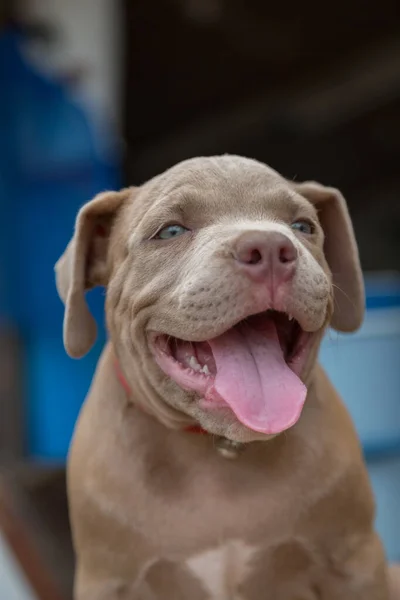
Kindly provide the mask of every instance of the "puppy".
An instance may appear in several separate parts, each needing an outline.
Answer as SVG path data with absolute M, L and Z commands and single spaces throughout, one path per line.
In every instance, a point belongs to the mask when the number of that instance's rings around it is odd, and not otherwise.
M 236 156 L 189 159 L 138 188 L 100 194 L 80 210 L 72 240 L 56 266 L 57 286 L 65 305 L 64 341 L 67 352 L 75 358 L 86 354 L 94 342 L 97 328 L 84 300 L 85 291 L 95 286 L 106 286 L 106 315 L 109 337 L 77 425 L 69 457 L 68 474 L 70 510 L 77 561 L 75 600 L 387 600 L 389 596 L 386 566 L 381 544 L 374 530 L 374 500 L 357 438 L 346 409 L 317 361 L 318 347 L 328 325 L 340 331 L 354 331 L 362 324 L 364 306 L 363 283 L 355 239 L 345 201 L 339 191 L 314 183 L 291 183 L 262 163 Z

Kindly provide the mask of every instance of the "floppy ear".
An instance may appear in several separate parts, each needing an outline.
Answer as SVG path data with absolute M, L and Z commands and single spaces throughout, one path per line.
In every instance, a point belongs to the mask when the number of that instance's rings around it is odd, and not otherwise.
M 338 331 L 347 332 L 354 331 L 359 328 L 363 320 L 365 303 L 363 279 L 358 250 L 353 228 L 346 202 L 341 193 L 336 189 L 323 186 L 315 182 L 306 182 L 294 185 L 295 190 L 315 205 L 325 237 L 324 250 L 325 256 L 331 271 L 334 288 L 334 311 L 331 322 L 331 326 Z
M 106 285 L 109 277 L 108 250 L 110 234 L 117 212 L 129 194 L 129 190 L 123 190 L 119 192 L 105 192 L 98 195 L 81 209 L 77 216 L 74 234 L 65 251 L 55 266 L 57 290 L 65 305 L 65 310 L 63 331 L 64 345 L 67 352 L 71 357 L 79 358 L 88 352 L 94 344 L 97 334 L 97 326 L 85 300 L 85 291 L 99 285 Z

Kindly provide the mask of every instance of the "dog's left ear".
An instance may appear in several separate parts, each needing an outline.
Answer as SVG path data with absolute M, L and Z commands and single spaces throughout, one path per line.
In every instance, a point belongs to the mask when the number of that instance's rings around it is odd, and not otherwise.
M 77 358 L 82 356 L 88 352 L 95 342 L 97 334 L 96 322 L 90 312 L 85 299 L 85 292 L 94 287 L 108 284 L 109 268 L 108 252 L 110 235 L 115 218 L 122 204 L 129 197 L 130 189 L 125 189 L 119 192 L 105 192 L 98 195 L 81 209 L 77 216 L 74 234 L 64 253 L 55 265 L 57 290 L 65 305 L 65 309 L 63 333 L 65 349 L 70 356 Z
M 338 190 L 313 182 L 293 183 L 294 189 L 313 204 L 317 208 L 319 219 L 325 235 L 324 253 L 332 274 L 332 280 L 334 287 L 334 310 L 331 322 L 331 326 L 338 331 L 349 332 L 357 330 L 363 322 L 365 303 L 363 279 L 358 250 L 353 228 L 345 199 Z

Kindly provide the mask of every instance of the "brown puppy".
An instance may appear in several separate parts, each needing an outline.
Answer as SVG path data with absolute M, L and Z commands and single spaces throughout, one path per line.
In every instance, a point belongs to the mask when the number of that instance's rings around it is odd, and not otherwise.
M 388 600 L 389 594 L 384 553 L 373 527 L 374 502 L 356 434 L 344 406 L 316 360 L 320 341 L 328 324 L 341 331 L 357 330 L 363 319 L 363 285 L 356 244 L 345 201 L 338 191 L 315 183 L 291 184 L 266 165 L 236 156 L 190 159 L 139 188 L 101 194 L 80 210 L 73 239 L 56 267 L 58 291 L 65 303 L 64 340 L 69 355 L 79 357 L 89 351 L 97 331 L 84 299 L 85 290 L 100 284 L 107 287 L 106 313 L 110 340 L 103 353 L 76 430 L 69 459 L 69 496 L 77 563 L 76 600 L 337 600 Z

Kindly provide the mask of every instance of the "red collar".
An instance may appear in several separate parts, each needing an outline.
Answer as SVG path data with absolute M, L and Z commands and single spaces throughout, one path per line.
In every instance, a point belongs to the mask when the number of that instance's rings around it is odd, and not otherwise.
M 119 381 L 127 395 L 130 396 L 131 392 L 129 385 L 126 379 L 116 358 L 114 360 L 114 365 L 116 374 Z M 194 425 L 190 426 L 184 427 L 184 431 L 192 433 L 195 433 L 204 435 L 208 435 L 208 432 L 199 425 Z

